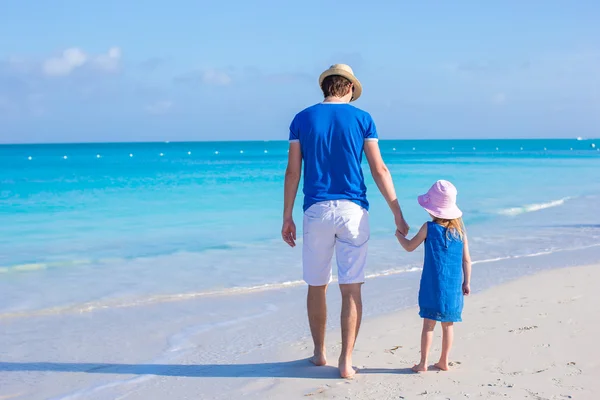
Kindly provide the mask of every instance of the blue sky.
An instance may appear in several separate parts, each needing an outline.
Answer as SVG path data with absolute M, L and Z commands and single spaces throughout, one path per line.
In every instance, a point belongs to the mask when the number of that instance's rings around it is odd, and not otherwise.
M 600 133 L 600 5 L 597 0 L 552 1 L 372 1 L 306 1 L 300 2 L 223 0 L 216 2 L 184 0 L 158 1 L 95 1 L 67 0 L 59 1 L 5 0 L 0 3 L 0 142 L 32 142 L 286 139 L 290 120 L 297 111 L 322 99 L 316 80 L 320 72 L 334 62 L 350 63 L 364 86 L 363 97 L 355 104 L 373 114 L 381 138 L 598 137 Z

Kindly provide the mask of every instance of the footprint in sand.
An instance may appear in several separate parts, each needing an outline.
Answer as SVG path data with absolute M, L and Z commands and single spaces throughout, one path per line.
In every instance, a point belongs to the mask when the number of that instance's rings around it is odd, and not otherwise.
M 514 376 L 519 376 L 523 375 L 523 371 L 506 372 L 501 369 L 502 368 L 498 368 L 497 371 L 498 372 L 503 375 Z
M 392 354 L 395 354 L 395 351 L 403 347 L 404 346 L 397 345 L 399 346 L 395 346 L 389 349 L 384 350 L 384 352 Z
M 430 391 L 426 390 L 423 392 L 418 394 L 421 396 L 427 396 L 432 394 L 436 395 L 434 394 L 439 394 L 442 392 L 440 391 Z
M 562 389 L 562 390 L 581 391 L 585 389 L 581 386 L 577 386 L 565 385 L 561 379 L 556 378 L 552 378 L 552 381 L 554 385 Z M 560 394 L 562 395 L 559 395 L 563 398 L 574 398 L 570 395 Z
M 549 344 L 537 344 L 533 346 L 536 348 L 548 348 L 552 346 Z
M 322 387 L 310 392 L 305 394 L 304 396 L 307 397 L 313 396 L 318 394 L 322 393 L 328 389 L 324 387 Z
M 578 367 L 577 367 L 575 362 L 571 362 L 567 363 L 567 366 L 570 367 L 571 372 L 566 374 L 568 375 L 566 376 L 571 376 L 578 375 L 582 374 L 582 369 L 581 369 Z
M 578 300 L 579 299 L 583 297 L 584 296 L 575 296 L 565 300 L 560 300 L 559 299 L 558 304 L 566 304 L 571 303 Z
M 528 389 L 525 389 L 525 393 L 526 392 L 533 398 L 537 400 L 544 400 L 545 398 L 541 396 L 538 392 L 534 392 Z
M 519 334 L 528 331 L 533 330 L 538 328 L 538 326 L 534 325 L 532 326 L 527 326 L 519 328 L 515 330 L 509 330 L 509 333 L 515 333 Z
M 482 384 L 479 386 L 486 387 L 484 386 L 491 387 L 498 387 L 513 388 L 514 386 L 514 384 L 510 383 L 508 383 L 499 378 L 498 378 L 495 383 Z

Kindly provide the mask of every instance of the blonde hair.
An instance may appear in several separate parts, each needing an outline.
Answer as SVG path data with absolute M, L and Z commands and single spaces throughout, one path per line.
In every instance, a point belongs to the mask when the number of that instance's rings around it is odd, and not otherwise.
M 432 221 L 446 228 L 447 230 L 447 235 L 451 235 L 455 239 L 463 240 L 466 233 L 465 227 L 462 218 L 452 219 L 445 219 L 434 217 Z

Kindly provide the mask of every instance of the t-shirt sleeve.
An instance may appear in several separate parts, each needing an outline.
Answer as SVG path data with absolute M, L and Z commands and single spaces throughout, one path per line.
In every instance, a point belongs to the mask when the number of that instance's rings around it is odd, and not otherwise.
M 299 133 L 298 128 L 297 117 L 295 117 L 292 121 L 290 125 L 289 140 L 289 142 L 299 142 Z
M 378 141 L 378 135 L 376 127 L 374 122 L 372 118 L 369 114 L 367 114 L 365 119 L 364 130 L 364 139 L 367 141 Z

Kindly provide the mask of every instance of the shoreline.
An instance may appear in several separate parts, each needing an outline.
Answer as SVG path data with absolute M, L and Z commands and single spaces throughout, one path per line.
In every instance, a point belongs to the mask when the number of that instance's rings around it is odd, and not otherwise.
M 80 315 L 86 313 L 93 313 L 107 309 L 116 308 L 134 309 L 141 307 L 150 307 L 163 304 L 193 301 L 198 299 L 217 300 L 225 296 L 242 296 L 265 292 L 275 292 L 279 290 L 292 289 L 305 286 L 305 282 L 301 280 L 291 280 L 289 281 L 257 284 L 253 286 L 236 286 L 221 288 L 209 288 L 205 290 L 176 293 L 167 293 L 147 294 L 139 296 L 112 297 L 78 303 L 58 304 L 50 307 L 29 309 L 0 310 L 0 321 L 16 319 L 52 316 Z M 471 264 L 480 268 L 484 265 L 499 263 L 503 265 L 507 263 L 519 262 L 524 259 L 534 259 L 541 257 L 555 256 L 559 258 L 571 253 L 584 253 L 599 247 L 600 243 L 590 243 L 577 247 L 567 247 L 548 250 L 540 250 L 527 254 L 506 255 L 485 259 L 475 259 Z M 416 260 L 422 260 L 422 253 L 418 251 L 404 256 L 414 258 L 407 260 L 403 268 L 374 271 L 366 275 L 366 284 L 386 277 L 395 277 L 416 272 L 420 274 L 422 270 L 421 262 Z M 330 284 L 333 285 L 337 284 L 337 278 L 335 275 Z M 0 266 L 0 273 L 4 272 Z
M 466 299 L 462 322 L 455 327 L 455 344 L 451 358 L 456 368 L 448 373 L 411 374 L 409 369 L 417 359 L 421 321 L 414 306 L 393 310 L 365 318 L 354 353 L 354 364 L 362 370 L 353 381 L 340 380 L 335 364 L 339 350 L 339 328 L 335 325 L 339 312 L 335 300 L 330 308 L 327 342 L 329 366 L 314 368 L 306 361 L 312 347 L 302 312 L 304 305 L 296 290 L 281 290 L 277 299 L 294 298 L 293 317 L 273 313 L 280 304 L 267 297 L 245 316 L 209 326 L 189 311 L 201 304 L 191 300 L 186 307 L 149 307 L 133 315 L 125 310 L 99 311 L 100 319 L 87 314 L 62 319 L 34 318 L 31 325 L 8 322 L 0 333 L 0 337 L 8 347 L 0 348 L 0 398 L 29 399 L 107 399 L 188 398 L 192 394 L 200 394 L 203 399 L 221 399 L 245 397 L 261 399 L 324 398 L 430 398 L 486 398 L 505 394 L 511 398 L 563 399 L 562 395 L 584 400 L 600 388 L 591 378 L 600 367 L 585 346 L 577 343 L 592 342 L 600 332 L 600 318 L 584 314 L 600 305 L 593 286 L 600 276 L 600 262 L 588 266 L 570 266 L 542 271 L 530 270 L 528 274 L 485 288 Z M 278 317 L 278 324 L 304 333 L 299 340 L 285 340 L 269 345 L 256 331 L 261 328 L 278 332 L 279 326 L 263 327 Z M 372 310 L 384 303 L 371 303 L 373 291 L 394 287 L 401 280 L 388 277 L 366 287 L 367 308 Z M 35 343 L 24 335 L 20 342 L 16 336 L 33 328 L 45 333 L 57 328 L 59 338 Z M 414 297 L 413 289 L 388 297 L 387 303 L 402 296 Z M 434 361 L 440 344 L 438 328 L 431 357 Z M 201 334 L 208 328 L 218 331 L 219 336 Z M 523 259 L 513 261 L 524 268 Z

